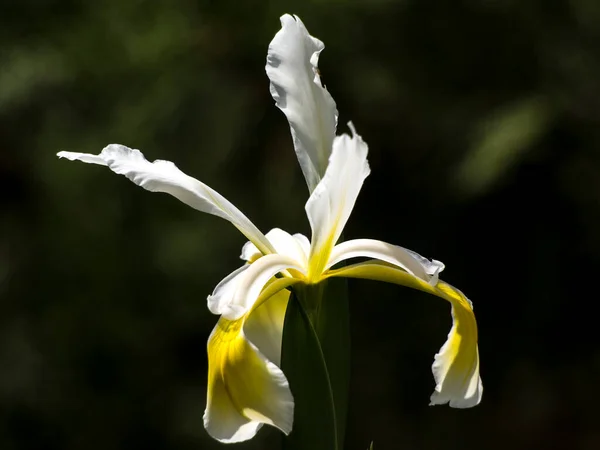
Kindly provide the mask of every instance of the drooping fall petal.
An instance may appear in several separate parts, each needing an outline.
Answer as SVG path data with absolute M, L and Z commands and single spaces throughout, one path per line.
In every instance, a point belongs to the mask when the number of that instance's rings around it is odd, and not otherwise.
M 447 300 L 451 304 L 453 323 L 452 328 L 444 345 L 435 357 L 432 369 L 436 385 L 435 390 L 431 397 L 431 404 L 441 404 L 448 403 L 452 407 L 463 408 L 475 406 L 480 402 L 483 389 L 479 373 L 478 337 L 477 326 L 471 303 L 459 290 L 440 280 L 435 286 L 405 271 L 386 262 L 372 261 L 366 261 L 328 272 L 327 276 L 370 279 L 392 283 L 420 290 Z
M 283 289 L 260 304 L 251 311 L 244 325 L 244 331 L 247 337 L 267 358 L 278 366 L 280 365 L 281 357 L 281 348 L 285 315 L 290 295 L 290 290 Z
M 436 384 L 435 390 L 431 396 L 431 405 L 450 403 L 450 407 L 461 408 L 467 408 L 477 405 L 481 400 L 483 388 L 479 372 L 479 358 L 477 344 L 477 326 L 470 301 L 457 289 L 441 281 L 436 288 L 443 292 L 451 304 L 451 309 L 453 324 L 447 340 L 435 357 L 432 369 Z
M 207 403 L 204 419 L 205 428 L 212 437 L 222 442 L 238 442 L 250 439 L 254 436 L 262 424 L 268 424 L 276 427 L 287 434 L 292 430 L 294 403 L 287 379 L 277 365 L 268 359 L 246 336 L 243 329 L 245 317 L 234 321 L 221 317 L 210 337 L 207 346 L 209 366 L 208 376 Z M 268 341 L 269 336 L 263 338 Z

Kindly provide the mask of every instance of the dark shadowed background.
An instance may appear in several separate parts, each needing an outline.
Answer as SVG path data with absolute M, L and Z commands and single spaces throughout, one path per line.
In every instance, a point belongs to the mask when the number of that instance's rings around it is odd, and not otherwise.
M 319 69 L 340 110 L 340 132 L 351 119 L 370 147 L 371 176 L 367 179 L 345 233 L 346 238 L 368 237 L 392 242 L 445 262 L 444 279 L 460 288 L 473 300 L 480 330 L 481 372 L 485 388 L 482 404 L 469 411 L 427 406 L 434 385 L 430 366 L 450 327 L 449 307 L 443 301 L 408 289 L 366 281 L 351 281 L 353 368 L 347 449 L 364 450 L 373 438 L 376 449 L 600 449 L 598 319 L 589 306 L 596 304 L 600 243 L 600 2 L 594 0 L 325 1 L 238 1 L 4 0 L 0 6 L 0 442 L 1 450 L 224 449 L 208 437 L 202 426 L 206 384 L 206 340 L 217 319 L 206 310 L 206 297 L 218 281 L 241 263 L 237 257 L 245 240 L 230 224 L 187 207 L 167 195 L 149 193 L 104 168 L 61 161 L 54 155 L 60 150 L 96 153 L 113 141 L 143 150 L 148 159 L 168 159 L 228 197 L 265 232 L 273 227 L 310 234 L 303 207 L 308 193 L 293 151 L 287 122 L 270 97 L 264 67 L 268 43 L 279 28 L 280 14 L 298 13 L 311 33 L 326 42 Z M 276 448 L 279 433 L 266 427 L 241 449 Z

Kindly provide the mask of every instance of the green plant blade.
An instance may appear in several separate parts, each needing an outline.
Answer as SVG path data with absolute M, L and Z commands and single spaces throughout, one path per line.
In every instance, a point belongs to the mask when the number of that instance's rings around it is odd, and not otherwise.
M 350 333 L 350 324 L 347 280 L 342 278 L 329 279 L 322 291 L 323 297 L 316 320 L 316 329 L 328 370 L 333 393 L 336 418 L 337 438 L 339 449 L 343 449 L 348 405 L 348 395 L 350 379 L 350 350 L 351 346 Z
M 348 401 L 350 358 L 349 308 L 347 290 L 347 283 L 345 279 L 333 279 L 315 286 L 300 286 L 293 289 L 286 313 L 283 336 L 282 359 L 282 368 L 288 379 L 295 402 L 294 426 L 292 432 L 283 442 L 283 450 L 343 450 Z
M 283 450 L 341 450 L 338 446 L 335 410 L 329 376 L 320 343 L 315 329 L 304 306 L 305 298 L 300 299 L 297 291 L 292 291 L 285 316 L 283 337 L 282 358 L 281 366 L 288 379 L 294 398 L 295 404 L 293 429 L 289 436 L 283 438 L 282 446 Z

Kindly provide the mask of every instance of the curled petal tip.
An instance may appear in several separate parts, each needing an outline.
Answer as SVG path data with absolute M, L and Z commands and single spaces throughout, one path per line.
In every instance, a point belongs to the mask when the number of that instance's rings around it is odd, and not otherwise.
M 352 121 L 348 121 L 350 122 L 347 122 L 347 125 L 351 131 L 353 137 L 357 136 L 357 133 L 354 125 Z

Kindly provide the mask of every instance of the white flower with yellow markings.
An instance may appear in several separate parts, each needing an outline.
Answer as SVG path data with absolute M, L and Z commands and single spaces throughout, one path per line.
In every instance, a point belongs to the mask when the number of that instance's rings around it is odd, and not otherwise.
M 438 279 L 444 265 L 438 261 L 431 261 L 407 249 L 377 240 L 363 239 L 338 242 L 365 179 L 370 172 L 367 160 L 368 147 L 350 123 L 351 135 L 336 136 L 337 114 L 335 102 L 322 84 L 317 66 L 323 43 L 310 35 L 299 18 L 285 15 L 281 18 L 282 27 L 269 46 L 266 70 L 271 82 L 271 94 L 289 121 L 295 150 L 310 192 L 305 208 L 312 232 L 310 240 L 301 234 L 292 235 L 276 228 L 265 235 L 239 210 L 221 195 L 201 182 L 183 173 L 172 162 L 157 160 L 150 164 L 139 151 L 117 144 L 108 145 L 99 155 L 67 152 L 58 153 L 59 157 L 107 166 L 114 172 L 125 176 L 148 191 L 169 193 L 193 208 L 227 219 L 250 240 L 243 246 L 241 258 L 247 262 L 222 280 L 208 299 L 208 309 L 220 317 L 208 341 L 208 392 L 204 423 L 209 434 L 221 442 L 238 442 L 252 438 L 263 424 L 273 425 L 287 434 L 293 427 L 294 401 L 286 376 L 280 369 L 283 324 L 291 286 L 316 284 L 332 277 L 363 278 L 388 282 L 417 289 L 437 296 L 450 302 L 453 322 L 447 341 L 435 357 L 433 370 L 436 386 L 431 398 L 431 405 L 449 403 L 451 407 L 465 408 L 479 404 L 482 395 L 477 342 L 477 327 L 471 303 L 460 291 Z M 336 268 L 336 264 L 355 258 L 369 258 L 365 261 Z

